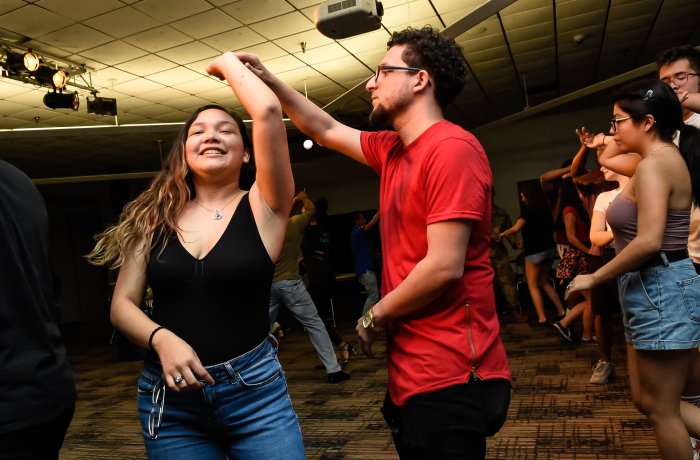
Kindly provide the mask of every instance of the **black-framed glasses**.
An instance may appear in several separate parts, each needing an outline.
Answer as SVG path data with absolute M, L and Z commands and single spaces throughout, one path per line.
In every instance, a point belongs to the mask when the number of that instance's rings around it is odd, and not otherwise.
M 617 133 L 617 124 L 621 122 L 633 118 L 630 116 L 625 116 L 627 117 L 616 118 L 612 118 L 611 121 L 611 132 L 613 133 Z
M 379 65 L 377 68 L 374 79 L 374 81 L 376 84 L 379 78 L 380 72 L 385 71 L 403 71 L 415 73 L 419 72 L 424 69 L 413 67 L 399 66 L 383 65 Z
M 670 77 L 663 78 L 660 80 L 668 85 L 672 83 L 679 87 L 680 87 L 687 83 L 688 78 L 691 76 L 700 76 L 700 74 L 696 73 L 688 72 L 679 72 Z

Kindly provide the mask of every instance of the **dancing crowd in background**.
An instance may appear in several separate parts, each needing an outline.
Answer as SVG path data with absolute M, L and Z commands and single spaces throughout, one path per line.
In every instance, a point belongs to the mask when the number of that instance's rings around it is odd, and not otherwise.
M 302 434 L 277 353 L 279 342 L 271 332 L 283 306 L 304 326 L 332 385 L 351 379 L 347 367 L 357 348 L 373 357 L 373 343 L 383 336 L 387 342 L 388 384 L 382 411 L 401 459 L 485 458 L 487 438 L 498 431 L 507 417 L 513 381 L 500 335 L 501 323 L 525 323 L 560 336 L 568 343 L 598 347 L 590 384 L 604 384 L 615 378 L 612 356 L 613 329 L 618 320 L 624 331 L 631 400 L 651 423 L 662 459 L 690 459 L 699 454 L 700 401 L 700 210 L 700 65 L 700 54 L 691 46 L 672 48 L 658 58 L 659 79 L 632 83 L 614 96 L 610 129 L 599 133 L 577 128 L 578 151 L 561 165 L 519 189 L 521 211 L 515 222 L 495 202 L 494 184 L 485 150 L 472 134 L 444 119 L 442 110 L 461 92 L 467 70 L 458 44 L 429 27 L 394 32 L 375 74 L 365 85 L 374 105 L 369 119 L 384 131 L 361 131 L 340 123 L 266 69 L 254 54 L 226 52 L 207 65 L 207 72 L 226 81 L 251 116 L 256 128 L 250 136 L 239 115 L 213 104 L 194 111 L 178 135 L 160 173 L 139 197 L 127 204 L 118 222 L 100 234 L 89 261 L 118 270 L 110 317 L 117 330 L 147 352 L 135 396 L 148 458 L 305 459 Z M 49 299 L 44 213 L 26 217 L 3 185 L 10 180 L 26 188 L 25 197 L 37 195 L 20 173 L 0 162 L 0 223 L 21 230 L 2 234 L 2 244 L 17 265 L 30 263 L 21 253 L 36 254 L 27 289 L 0 296 L 22 325 L 32 320 L 43 325 L 22 337 L 24 355 L 35 358 L 42 344 L 54 359 L 37 362 L 39 373 L 13 360 L 0 374 L 0 408 L 14 415 L 0 423 L 1 458 L 56 458 L 75 405 L 75 390 Z M 332 318 L 335 280 L 326 202 L 295 191 L 282 113 L 316 142 L 372 168 L 381 179 L 379 210 L 370 220 L 360 211 L 346 237 L 351 240 L 356 278 L 367 294 L 353 341 L 339 336 Z M 381 231 L 381 295 L 366 233 Z M 510 254 L 519 250 L 525 279 L 519 289 Z M 51 435 L 52 443 L 30 443 L 37 426 Z M 0 270 L 0 286 L 18 285 L 10 270 Z M 29 385 L 45 397 L 32 399 L 15 388 Z M 153 295 L 150 315 L 141 308 L 147 286 Z M 18 411 L 19 398 L 32 402 Z M 17 381 L 3 382 L 10 370 Z M 33 299 L 29 291 L 47 294 Z

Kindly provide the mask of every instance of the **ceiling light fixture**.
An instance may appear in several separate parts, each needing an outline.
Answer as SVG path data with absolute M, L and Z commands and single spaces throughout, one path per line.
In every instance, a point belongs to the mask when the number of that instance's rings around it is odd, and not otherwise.
M 104 115 L 117 116 L 117 106 L 116 99 L 112 98 L 108 98 L 100 97 L 96 96 L 96 92 L 92 94 L 93 99 L 87 98 L 87 112 L 99 115 Z
M 52 109 L 72 109 L 73 111 L 77 111 L 80 103 L 78 94 L 77 92 L 65 94 L 62 91 L 58 92 L 54 90 L 53 92 L 48 92 L 43 98 L 43 103 L 48 107 Z

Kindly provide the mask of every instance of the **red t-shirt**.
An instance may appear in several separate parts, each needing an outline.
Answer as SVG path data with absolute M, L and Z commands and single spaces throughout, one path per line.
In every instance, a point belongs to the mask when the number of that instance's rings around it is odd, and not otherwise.
M 390 292 L 400 284 L 427 253 L 427 224 L 458 219 L 469 219 L 473 224 L 465 259 L 464 276 L 437 299 L 416 312 L 391 321 L 387 326 L 388 390 L 393 403 L 400 406 L 411 396 L 466 382 L 472 374 L 481 379 L 503 378 L 512 381 L 504 348 L 500 339 L 493 290 L 493 273 L 489 258 L 489 236 L 492 184 L 491 170 L 483 148 L 474 135 L 443 119 L 430 127 L 408 146 L 404 146 L 397 132 L 363 132 L 361 138 L 363 153 L 370 166 L 381 176 L 380 199 L 383 258 L 383 294 Z

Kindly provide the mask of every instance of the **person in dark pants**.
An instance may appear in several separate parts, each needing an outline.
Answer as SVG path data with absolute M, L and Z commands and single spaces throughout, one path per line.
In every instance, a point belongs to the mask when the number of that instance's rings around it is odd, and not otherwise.
M 69 364 L 58 326 L 58 314 L 52 287 L 53 281 L 48 262 L 48 217 L 42 197 L 26 174 L 0 159 L 0 295 L 0 459 L 29 459 L 44 460 L 57 459 L 75 408 L 76 392 L 72 370 Z
M 489 259 L 492 177 L 488 159 L 478 140 L 470 133 L 443 118 L 443 109 L 461 92 L 466 78 L 466 66 L 460 49 L 456 42 L 428 26 L 419 29 L 409 28 L 393 33 L 375 74 L 365 85 L 374 106 L 369 120 L 377 126 L 392 126 L 393 131 L 360 131 L 339 122 L 268 71 L 254 54 L 238 53 L 239 57 L 274 91 L 292 122 L 316 142 L 369 166 L 381 177 L 380 197 L 383 270 L 381 299 L 358 320 L 357 329 L 364 353 L 372 357 L 372 345 L 386 330 L 387 344 L 388 390 L 385 413 L 400 458 L 476 459 L 485 457 L 487 436 L 494 434 L 505 420 L 510 399 L 511 375 L 499 331 L 493 288 L 493 272 Z

